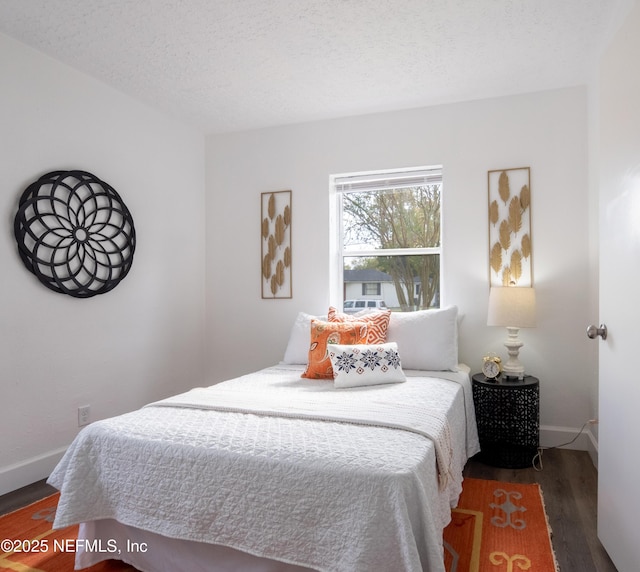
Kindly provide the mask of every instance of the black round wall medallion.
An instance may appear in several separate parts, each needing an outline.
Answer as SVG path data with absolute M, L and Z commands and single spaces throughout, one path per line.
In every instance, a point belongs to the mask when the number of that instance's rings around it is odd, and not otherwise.
M 26 267 L 47 287 L 57 292 L 80 298 L 86 298 L 105 293 L 115 288 L 130 270 L 136 245 L 135 229 L 131 214 L 119 195 L 111 186 L 90 173 L 78 170 L 56 171 L 44 175 L 28 186 L 21 196 L 14 224 L 14 232 L 21 258 Z

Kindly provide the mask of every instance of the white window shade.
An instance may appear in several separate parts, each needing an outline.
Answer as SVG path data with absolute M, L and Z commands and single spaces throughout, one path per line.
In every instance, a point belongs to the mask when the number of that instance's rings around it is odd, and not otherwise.
M 334 180 L 335 190 L 340 193 L 351 192 L 376 191 L 382 190 L 415 187 L 437 184 L 442 181 L 442 166 L 428 168 L 386 171 L 372 173 L 352 174 L 341 176 L 336 176 Z

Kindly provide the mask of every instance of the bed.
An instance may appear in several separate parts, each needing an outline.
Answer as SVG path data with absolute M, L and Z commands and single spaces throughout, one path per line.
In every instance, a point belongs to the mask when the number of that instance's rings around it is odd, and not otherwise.
M 182 569 L 193 571 L 373 571 L 378 570 L 443 572 L 443 532 L 461 491 L 462 470 L 467 459 L 479 450 L 468 367 L 456 363 L 446 369 L 428 370 L 414 367 L 424 358 L 424 344 L 416 362 L 411 350 L 416 324 L 390 322 L 386 338 L 399 352 L 405 335 L 406 356 L 397 367 L 387 366 L 382 380 L 344 387 L 327 379 L 302 378 L 310 364 L 291 363 L 307 359 L 295 357 L 297 328 L 308 341 L 308 324 L 299 316 L 293 328 L 283 363 L 214 386 L 199 388 L 150 404 L 137 411 L 94 423 L 82 430 L 48 480 L 61 492 L 54 528 L 81 523 L 79 537 L 87 549 L 76 552 L 76 569 L 110 558 L 118 558 L 146 572 Z M 443 351 L 458 355 L 456 348 L 435 347 L 435 359 L 442 359 Z M 387 382 L 387 371 L 402 377 L 401 382 Z M 457 309 L 453 325 L 457 345 Z M 441 333 L 442 324 L 430 324 Z

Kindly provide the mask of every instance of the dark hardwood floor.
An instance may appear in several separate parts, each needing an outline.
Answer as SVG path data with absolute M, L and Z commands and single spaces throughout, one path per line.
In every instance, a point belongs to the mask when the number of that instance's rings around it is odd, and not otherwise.
M 0 497 L 0 515 L 3 515 L 28 505 L 57 491 L 56 489 L 46 484 L 45 479 L 1 496 Z
M 526 483 L 537 483 L 541 485 L 551 528 L 553 532 L 553 541 L 560 572 L 616 572 L 616 569 L 597 538 L 596 529 L 597 494 L 597 472 L 587 452 L 555 449 L 545 451 L 543 457 L 543 470 L 527 469 L 504 469 L 487 466 L 473 459 L 468 462 L 464 472 L 465 477 L 490 479 L 509 482 Z M 54 492 L 53 488 L 41 481 L 0 497 L 0 515 L 34 502 Z

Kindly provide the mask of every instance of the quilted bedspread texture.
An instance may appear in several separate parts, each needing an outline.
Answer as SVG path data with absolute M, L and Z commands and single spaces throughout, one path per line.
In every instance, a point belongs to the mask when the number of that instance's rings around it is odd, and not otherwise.
M 211 401 L 194 399 L 201 390 L 95 423 L 82 430 L 48 480 L 62 492 L 54 527 L 107 518 L 169 537 L 229 546 L 252 554 L 329 572 L 385 570 L 442 572 L 442 531 L 460 494 L 464 462 L 479 449 L 468 372 L 407 372 L 408 382 L 392 385 L 335 390 L 331 381 L 300 379 L 300 367 L 277 366 L 223 383 L 224 390 L 240 395 L 259 395 L 267 389 L 283 403 L 282 413 L 261 411 L 217 410 Z M 394 412 L 392 426 L 385 426 L 385 409 L 417 400 L 437 421 L 446 418 L 448 479 L 439 481 L 435 437 L 399 425 Z M 300 391 L 341 395 L 373 401 L 383 420 L 336 418 L 335 413 L 325 420 L 314 413 L 300 414 Z M 297 412 L 287 411 L 286 402 L 298 403 Z M 277 409 L 272 399 L 269 408 Z

